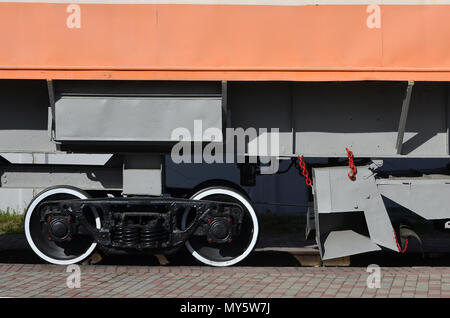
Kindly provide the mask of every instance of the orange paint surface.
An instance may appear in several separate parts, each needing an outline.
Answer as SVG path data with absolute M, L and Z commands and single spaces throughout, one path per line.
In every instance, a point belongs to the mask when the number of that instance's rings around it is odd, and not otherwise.
M 369 29 L 366 22 L 369 15 L 365 5 L 275 6 L 203 5 L 117 5 L 81 4 L 81 29 L 70 29 L 66 26 L 67 4 L 0 3 L 0 78 L 86 79 L 217 80 L 284 80 L 307 81 L 350 80 L 419 80 L 446 81 L 450 79 L 450 6 L 394 5 L 382 6 L 381 29 Z

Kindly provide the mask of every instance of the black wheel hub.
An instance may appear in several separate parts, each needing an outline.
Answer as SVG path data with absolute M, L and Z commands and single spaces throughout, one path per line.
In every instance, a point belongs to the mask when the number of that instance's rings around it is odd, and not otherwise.
M 208 242 L 213 243 L 222 243 L 227 242 L 231 240 L 231 234 L 232 224 L 230 218 L 222 217 L 217 217 L 210 220 L 207 234 L 207 238 Z
M 51 219 L 50 220 L 48 229 L 49 233 L 49 240 L 60 241 L 66 241 L 71 240 L 71 226 L 69 220 L 66 218 L 57 217 L 59 218 Z

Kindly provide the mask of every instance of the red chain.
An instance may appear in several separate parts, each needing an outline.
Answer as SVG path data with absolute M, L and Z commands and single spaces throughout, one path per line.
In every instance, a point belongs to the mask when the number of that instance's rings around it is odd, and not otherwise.
M 404 253 L 406 252 L 408 245 L 408 239 L 405 240 L 405 246 L 402 250 L 399 243 L 397 237 L 395 230 L 394 231 L 394 235 L 397 247 L 399 252 L 403 254 Z
M 306 168 L 306 164 L 303 160 L 303 156 L 298 156 L 298 161 L 299 159 L 298 165 L 302 170 L 302 174 L 305 178 L 305 184 L 310 187 L 312 187 L 312 182 L 309 176 L 309 173 L 307 169 Z
M 353 158 L 353 152 L 347 148 L 346 149 L 348 155 L 349 165 L 351 171 L 348 173 L 348 177 L 353 181 L 356 179 L 357 169 L 357 168 L 354 163 Z

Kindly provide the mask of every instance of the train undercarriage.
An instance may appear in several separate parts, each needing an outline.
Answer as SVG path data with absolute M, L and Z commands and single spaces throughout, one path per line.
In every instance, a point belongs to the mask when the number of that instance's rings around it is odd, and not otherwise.
M 449 195 L 450 175 L 448 168 L 432 171 L 421 170 L 412 175 L 408 170 L 386 173 L 383 169 L 383 158 L 450 158 L 448 83 L 379 82 L 375 81 L 310 83 L 294 82 L 245 82 L 67 81 L 3 80 L 0 86 L 0 105 L 10 110 L 0 128 L 1 173 L 0 184 L 1 189 L 27 189 L 33 192 L 33 198 L 26 209 L 25 226 L 26 237 L 33 251 L 47 262 L 64 265 L 81 262 L 90 256 L 96 248 L 127 253 L 169 253 L 185 247 L 200 263 L 215 266 L 234 265 L 247 257 L 255 246 L 260 232 L 256 210 L 246 189 L 280 172 L 278 162 L 288 161 L 299 170 L 299 190 L 310 194 L 306 233 L 314 234 L 322 260 L 386 249 L 401 253 L 415 244 L 425 250 L 420 231 L 408 218 L 409 214 L 423 221 L 440 223 L 435 233 L 444 232 L 450 225 Z M 190 133 L 184 149 L 217 150 L 230 141 L 207 131 L 210 127 L 221 133 L 228 128 L 241 128 L 243 145 L 222 156 L 236 159 L 240 172 L 240 184 L 195 185 L 181 196 L 167 187 L 165 158 L 179 141 L 179 127 Z M 110 155 L 96 163 L 79 155 Z M 326 164 L 310 164 L 311 158 L 328 159 Z M 200 120 L 205 133 L 197 134 L 195 124 Z M 393 205 L 402 212 L 392 214 Z M 255 116 L 254 109 L 261 111 Z
M 233 189 L 218 187 L 207 188 L 195 194 L 192 199 L 183 199 L 167 197 L 91 198 L 84 192 L 76 188 L 65 186 L 57 186 L 45 190 L 36 196 L 28 207 L 25 222 L 26 236 L 33 250 L 46 261 L 57 264 L 72 264 L 83 260 L 90 255 L 97 245 L 105 251 L 118 250 L 129 253 L 166 253 L 186 246 L 200 262 L 215 266 L 227 266 L 238 262 L 247 256 L 254 247 L 258 234 L 258 225 L 255 213 L 248 200 Z

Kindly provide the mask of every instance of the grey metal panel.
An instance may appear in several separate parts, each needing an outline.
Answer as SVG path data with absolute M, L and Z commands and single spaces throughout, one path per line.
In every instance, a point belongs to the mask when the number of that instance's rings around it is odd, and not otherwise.
M 26 80 L 0 80 L 0 111 L 2 115 L 0 122 L 0 151 L 23 152 L 51 152 L 56 150 L 56 146 L 52 142 L 48 133 L 49 109 L 49 104 L 47 86 L 45 81 Z
M 404 134 L 406 126 L 411 97 L 414 84 L 414 82 L 410 81 L 412 82 L 408 82 L 408 84 L 405 97 L 402 105 L 402 109 L 399 123 L 399 127 L 396 144 L 397 154 L 401 155 L 402 153 Z
M 446 117 L 447 95 L 447 85 L 442 83 L 416 83 L 413 90 L 406 129 L 402 153 L 412 157 L 436 157 L 447 156 L 447 122 Z
M 331 212 L 333 211 L 331 198 L 330 177 L 330 169 L 313 169 L 312 175 L 313 173 L 314 195 L 321 200 L 315 200 L 316 205 L 315 209 L 321 213 Z
M 316 202 L 316 210 L 318 214 L 325 213 L 342 213 L 358 211 L 363 211 L 364 213 L 371 240 L 377 244 L 393 250 L 397 250 L 393 228 L 380 194 L 378 191 L 375 178 L 373 172 L 366 167 L 358 167 L 358 173 L 354 182 L 347 177 L 348 167 L 331 167 L 329 168 L 317 168 L 313 169 L 314 177 L 314 193 Z
M 324 260 L 353 255 L 361 253 L 375 251 L 382 249 L 370 240 L 372 239 L 357 233 L 351 230 L 347 230 L 345 231 L 333 231 L 329 234 L 324 243 L 324 250 L 322 260 Z
M 290 83 L 276 82 L 228 82 L 228 107 L 231 112 L 232 122 L 232 126 L 245 128 L 253 127 L 257 129 L 262 128 L 270 129 L 271 128 L 277 128 L 282 132 L 292 132 L 291 99 Z
M 297 83 L 294 92 L 294 98 L 296 113 L 296 142 L 295 151 L 306 156 L 330 157 L 337 156 L 346 156 L 345 148 L 349 147 L 358 157 L 399 157 L 395 150 L 402 103 L 406 83 L 367 82 L 360 82 L 350 83 Z M 447 142 L 445 104 L 447 103 L 446 86 L 440 83 L 416 83 L 412 96 L 406 128 L 404 135 L 403 154 L 412 157 L 442 157 L 447 156 L 446 146 Z
M 0 151 L 5 152 L 55 152 L 57 147 L 52 143 L 50 138 L 46 126 L 46 130 L 19 129 L 15 130 L 0 130 Z
M 44 188 L 57 185 L 70 185 L 87 190 L 118 190 L 122 189 L 122 169 L 112 168 L 94 167 L 79 166 L 73 167 L 39 166 L 33 165 L 31 167 L 21 165 L 17 166 L 8 166 L 0 169 L 0 188 Z
M 359 178 L 354 182 L 349 179 L 347 175 L 349 170 L 348 167 L 330 167 L 328 168 L 317 168 L 313 169 L 313 174 L 314 194 L 317 199 L 317 208 L 320 213 L 353 212 L 358 211 L 362 211 L 362 207 L 358 203 L 359 197 L 358 193 L 361 191 L 361 187 Z
M 398 251 L 393 227 L 381 196 L 378 191 L 373 173 L 365 168 L 364 170 L 360 172 L 361 190 L 358 194 L 359 198 L 358 202 L 364 212 L 371 240 L 377 244 L 395 251 Z
M 123 179 L 124 185 L 123 194 L 128 195 L 148 195 L 157 196 L 162 194 L 162 182 L 161 177 L 162 177 L 160 169 L 129 169 L 124 171 Z
M 106 164 L 108 160 L 112 157 L 112 154 L 85 154 L 51 153 L 0 153 L 0 156 L 8 161 L 13 164 L 46 164 L 69 165 L 95 165 L 102 166 Z
M 156 155 L 150 155 L 141 154 L 137 155 L 126 155 L 124 163 L 123 178 L 123 193 L 127 195 L 152 195 L 157 196 L 162 194 L 163 176 L 162 163 L 163 157 Z
M 450 109 L 449 111 L 450 103 L 450 87 L 449 83 L 447 83 L 445 84 L 445 88 L 447 95 L 447 100 L 444 106 L 444 118 L 446 130 L 447 137 L 446 146 L 446 151 L 449 156 L 450 154 Z
M 429 220 L 434 219 L 445 219 L 450 218 L 450 178 L 442 176 L 441 178 L 426 178 L 406 179 L 380 180 L 377 185 L 379 190 L 382 195 L 419 215 L 425 219 Z
M 346 156 L 345 147 L 350 148 L 357 157 L 448 157 L 447 114 L 446 108 L 448 101 L 448 87 L 446 83 L 416 82 L 411 97 L 411 101 L 405 128 L 401 154 L 397 154 L 396 145 L 400 119 L 407 82 L 337 82 L 311 83 L 269 82 L 253 83 L 229 82 L 228 101 L 232 127 L 255 128 L 279 128 L 280 133 L 294 133 L 293 139 L 283 136 L 280 145 L 280 156 L 293 156 L 300 154 L 309 157 L 339 157 Z M 291 140 L 295 143 L 293 147 L 287 147 Z
M 271 149 L 271 155 L 277 155 L 284 156 L 293 154 L 292 111 L 291 84 L 286 82 L 228 82 L 228 108 L 231 115 L 231 126 L 234 128 L 241 127 L 245 129 L 250 128 L 255 128 L 258 132 L 261 128 L 266 130 L 270 134 L 272 128 L 276 128 L 280 131 L 279 149 Z M 248 142 L 254 144 L 259 142 L 256 138 Z
M 288 156 L 292 154 L 293 146 L 293 134 L 284 132 L 269 132 L 265 133 L 259 132 L 258 136 L 248 142 L 248 150 L 247 154 L 250 156 L 270 156 L 274 157 L 281 156 Z
M 56 102 L 56 139 L 60 141 L 149 141 L 162 142 L 177 141 L 171 139 L 173 130 L 180 127 L 187 128 L 191 133 L 192 139 L 194 139 L 194 120 L 201 120 L 203 130 L 212 127 L 222 129 L 222 111 L 221 98 L 213 97 L 209 98 L 141 97 L 88 97 L 64 96 Z
M 357 157 L 399 157 L 395 149 L 405 83 L 393 82 L 291 83 L 287 82 L 229 82 L 228 87 L 228 108 L 232 127 L 278 128 L 282 134 L 279 156 L 290 156 L 298 154 L 321 157 L 346 156 L 345 147 L 350 147 Z M 124 142 L 142 141 L 169 142 L 172 130 L 176 127 L 184 127 L 192 131 L 193 119 L 203 120 L 203 128 L 212 127 L 222 128 L 222 117 L 220 83 L 177 83 L 171 86 L 166 82 L 106 82 L 102 83 L 79 81 L 57 81 L 55 85 L 58 113 L 56 128 L 59 139 L 65 141 L 93 141 Z M 56 148 L 48 133 L 50 115 L 48 90 L 45 81 L 17 81 L 1 80 L 0 85 L 0 109 L 2 113 L 0 124 L 0 152 L 55 152 Z M 448 157 L 448 83 L 416 83 L 411 98 L 411 104 L 405 130 L 402 154 L 409 157 Z M 106 152 L 115 152 L 117 142 Z M 287 135 L 294 130 L 297 134 L 293 138 Z M 295 152 L 290 146 L 295 142 Z M 83 151 L 82 147 L 73 149 Z

